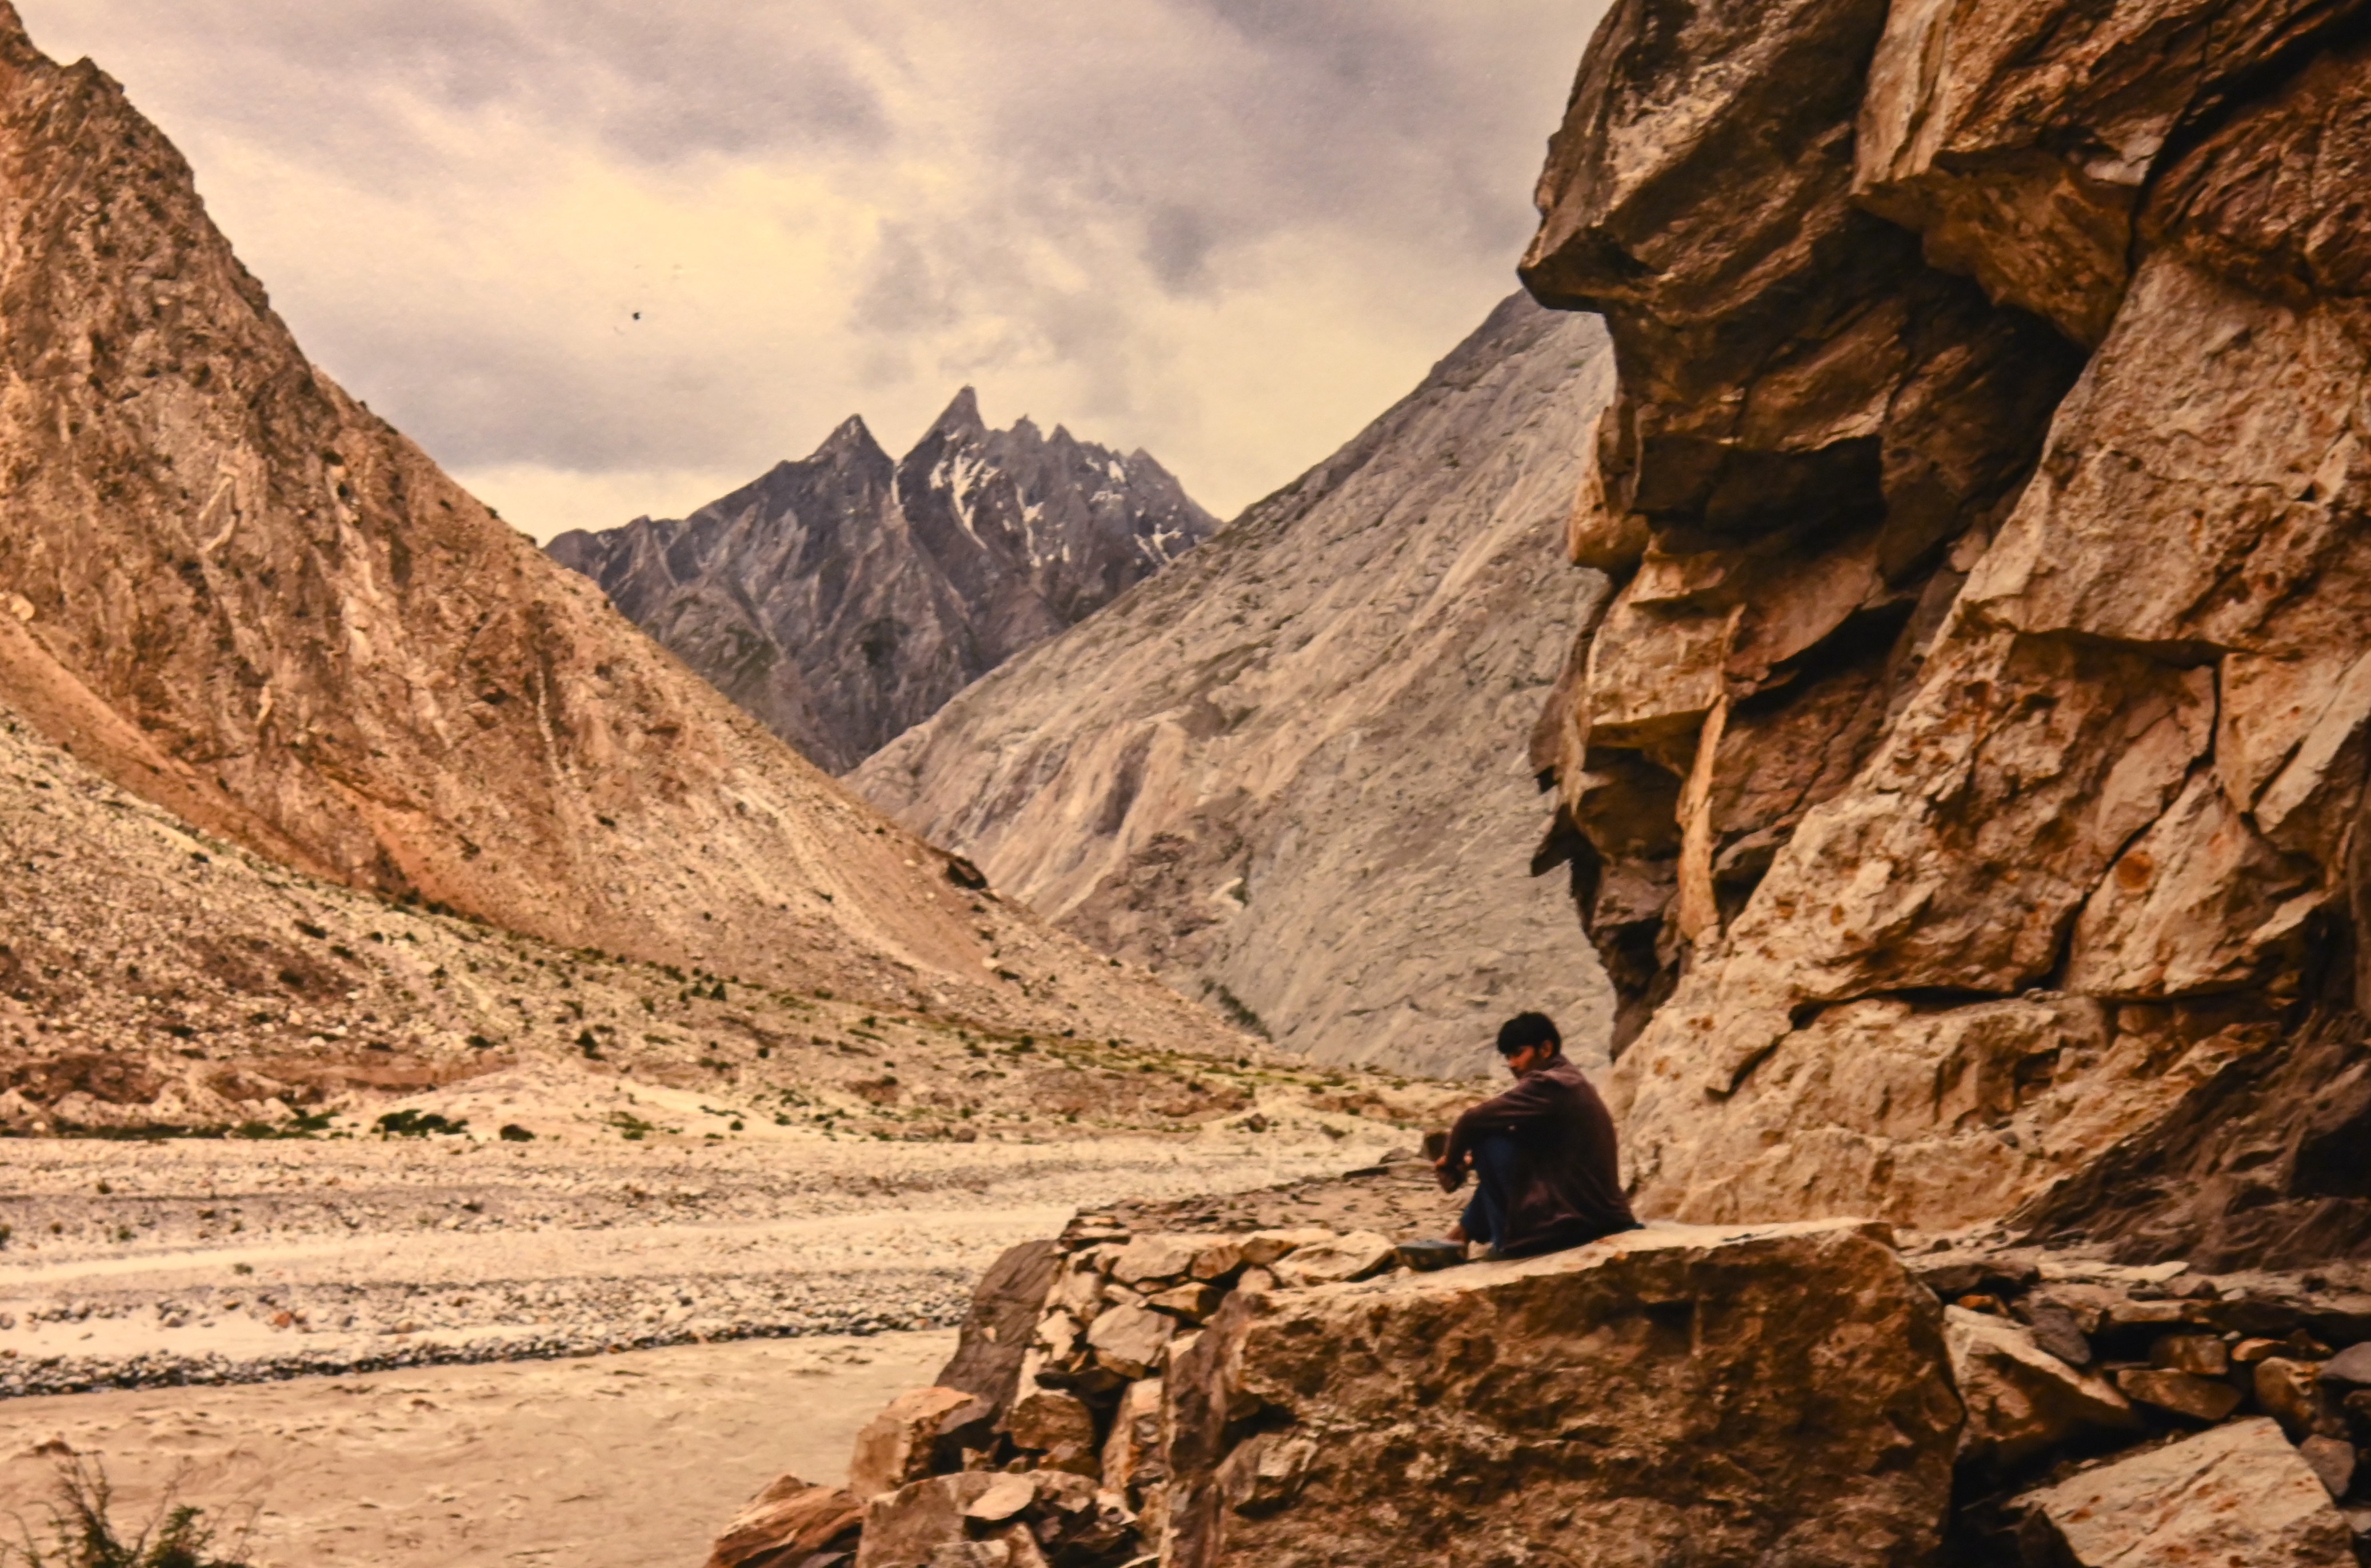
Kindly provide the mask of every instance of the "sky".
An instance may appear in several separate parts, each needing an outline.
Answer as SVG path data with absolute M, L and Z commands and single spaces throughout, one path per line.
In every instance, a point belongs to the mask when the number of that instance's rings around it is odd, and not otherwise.
M 1147 449 L 1222 518 L 1297 476 L 1401 397 L 1507 293 L 1533 221 L 1530 193 L 1602 0 L 17 0 L 37 43 L 57 59 L 95 58 L 190 157 L 209 208 L 318 363 L 536 537 L 686 513 L 816 444 L 851 412 L 901 453 L 967 383 L 998 425 L 1024 415 L 1123 450 Z

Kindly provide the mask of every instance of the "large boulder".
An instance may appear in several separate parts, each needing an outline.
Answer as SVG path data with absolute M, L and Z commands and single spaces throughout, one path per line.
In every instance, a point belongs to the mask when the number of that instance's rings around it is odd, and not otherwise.
M 2350 1530 L 2315 1471 L 2270 1419 L 2255 1417 L 2091 1470 L 2030 1496 L 2036 1528 L 2063 1545 L 2066 1561 L 2084 1568 L 2356 1568 Z
M 1556 1255 L 1301 1290 L 1236 1293 L 1193 1347 L 1172 1359 L 1167 1412 L 1173 1476 L 1163 1561 L 1174 1567 L 1397 1562 L 1785 1563 L 1829 1568 L 1924 1563 L 1937 1545 L 1962 1414 L 1949 1378 L 1939 1304 L 1904 1271 L 1877 1228 L 1827 1221 L 1740 1232 L 1658 1226 Z

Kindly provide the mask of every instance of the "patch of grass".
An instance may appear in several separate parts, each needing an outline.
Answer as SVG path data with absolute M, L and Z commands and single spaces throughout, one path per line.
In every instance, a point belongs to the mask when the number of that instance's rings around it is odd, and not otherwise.
M 113 1493 L 103 1466 L 76 1456 L 60 1463 L 56 1502 L 49 1506 L 51 1545 L 44 1550 L 21 1515 L 16 1520 L 19 1539 L 14 1546 L 0 1542 L 0 1568 L 20 1562 L 27 1568 L 250 1568 L 243 1557 L 250 1527 L 236 1529 L 225 1543 L 202 1509 L 177 1501 L 178 1478 L 168 1488 L 155 1515 L 127 1539 L 112 1516 Z

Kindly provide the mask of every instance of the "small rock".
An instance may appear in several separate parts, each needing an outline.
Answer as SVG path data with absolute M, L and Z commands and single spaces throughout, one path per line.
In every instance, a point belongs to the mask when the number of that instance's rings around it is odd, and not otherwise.
M 1219 1309 L 1227 1293 L 1209 1283 L 1196 1282 L 1163 1292 L 1150 1298 L 1145 1305 L 1156 1310 L 1166 1312 L 1194 1322 L 1203 1321 Z
M 1959 1298 L 1954 1305 L 1959 1309 L 2001 1318 L 2008 1317 L 2006 1304 L 1996 1297 L 1985 1294 L 1969 1294 Z
M 2262 1338 L 2244 1338 L 2232 1348 L 2230 1354 L 2233 1363 L 2242 1366 L 2253 1366 L 2270 1357 L 2281 1354 L 2284 1347 L 2281 1341 Z
M 1161 1433 L 1163 1384 L 1160 1378 L 1149 1378 L 1130 1384 L 1122 1394 L 1103 1454 L 1102 1481 L 1105 1489 L 1126 1495 L 1139 1495 L 1143 1488 L 1165 1479 Z
M 1035 1503 L 1039 1485 L 1033 1475 L 1023 1473 L 1000 1476 L 982 1494 L 965 1508 L 964 1515 L 968 1519 L 989 1525 L 999 1525 L 1016 1517 Z
M 862 1500 L 898 1489 L 931 1473 L 940 1458 L 953 1461 L 953 1454 L 940 1455 L 940 1443 L 969 1420 L 989 1413 L 988 1402 L 960 1390 L 933 1387 L 902 1393 L 859 1433 L 850 1464 L 849 1491 Z
M 1082 1332 L 1078 1320 L 1067 1311 L 1056 1311 L 1049 1314 L 1038 1323 L 1034 1339 L 1034 1347 L 1051 1364 L 1066 1365 L 1076 1360 L 1081 1349 Z
M 960 1540 L 939 1545 L 930 1559 L 928 1568 L 1011 1568 L 1012 1548 L 1003 1540 L 992 1539 L 984 1541 Z
M 2371 1388 L 2371 1341 L 2350 1347 L 2335 1355 L 2322 1366 L 2319 1376 L 2323 1381 L 2353 1388 Z
M 1206 1246 L 1195 1255 L 1188 1271 L 1190 1278 L 1206 1281 L 1221 1281 L 1234 1274 L 1245 1265 L 1244 1244 L 1243 1238 L 1231 1238 Z
M 1053 1389 L 1039 1389 L 1024 1392 L 1007 1416 L 1008 1430 L 1015 1447 L 1040 1454 L 1046 1469 L 1086 1474 L 1095 1473 L 1100 1468 L 1096 1451 L 1095 1422 L 1092 1411 L 1077 1396 Z
M 2220 1422 L 2237 1409 L 2243 1396 L 2237 1388 L 2189 1373 L 2151 1368 L 2127 1368 L 2116 1374 L 2116 1385 L 2127 1398 L 2206 1424 Z
M 2039 1522 L 2059 1538 L 2066 1561 L 2081 1568 L 2136 1568 L 2145 1565 L 2244 1565 L 2252 1568 L 2355 1568 L 2349 1531 L 2313 1471 L 2271 1421 L 2253 1417 L 2087 1471 L 2028 1496 Z
M 2258 1403 L 2296 1439 L 2309 1435 L 2344 1436 L 2345 1424 L 2318 1377 L 2319 1365 L 2276 1356 L 2264 1359 L 2255 1366 L 2252 1383 Z
M 2305 1438 L 2297 1447 L 2300 1453 L 2335 1500 L 2343 1498 L 2352 1486 L 2357 1462 L 2356 1452 L 2352 1443 L 2342 1438 L 2317 1435 Z
M 2026 1306 L 2024 1316 L 2035 1345 L 2075 1368 L 2088 1367 L 2096 1355 L 2073 1310 L 2053 1302 L 2042 1301 Z
M 2186 1302 L 2172 1300 L 2125 1300 L 2110 1307 L 2107 1320 L 2116 1327 L 2173 1326 L 2199 1321 L 2197 1309 Z
M 1253 1233 L 1242 1241 L 1243 1259 L 1246 1264 L 1264 1267 L 1271 1265 L 1302 1247 L 1332 1239 L 1335 1233 L 1322 1228 L 1307 1227 L 1266 1229 Z
M 2219 1338 L 2203 1334 L 2169 1334 L 2160 1336 L 2151 1344 L 2150 1360 L 2157 1368 L 2185 1372 L 2210 1378 L 2222 1378 L 2230 1370 L 2229 1350 Z
M 1119 1251 L 1111 1267 L 1112 1278 L 1129 1286 L 1184 1279 L 1209 1239 L 1201 1236 L 1155 1234 L 1137 1237 Z
M 1953 1308 L 1946 1309 L 1945 1337 L 1954 1379 L 1968 1413 L 1960 1446 L 1960 1458 L 2007 1470 L 2088 1433 L 2136 1429 L 2141 1424 L 2125 1397 L 2100 1377 L 2078 1371 L 2060 1358 L 2045 1354 L 2024 1329 L 1995 1318 Z
M 927 1478 L 872 1499 L 864 1508 L 862 1536 L 854 1568 L 928 1568 L 940 1547 L 965 1541 L 964 1511 L 1001 1479 L 983 1471 Z
M 864 1516 L 860 1504 L 846 1490 L 812 1485 L 786 1473 L 763 1490 L 730 1521 L 714 1543 L 706 1568 L 734 1568 L 761 1560 L 798 1562 L 825 1550 L 855 1529 Z
M 1275 1272 L 1279 1283 L 1289 1287 L 1303 1287 L 1363 1279 L 1391 1267 L 1396 1246 L 1390 1239 L 1371 1231 L 1361 1231 L 1303 1245 L 1276 1265 Z
M 1466 1262 L 1466 1250 L 1464 1244 L 1440 1239 L 1403 1242 L 1395 1250 L 1395 1262 L 1417 1272 L 1433 1272 Z
M 1142 1307 L 1121 1306 L 1104 1312 L 1089 1329 L 1086 1340 L 1100 1366 L 1121 1378 L 1133 1380 L 1150 1376 L 1160 1366 L 1163 1350 L 1176 1331 L 1176 1320 Z

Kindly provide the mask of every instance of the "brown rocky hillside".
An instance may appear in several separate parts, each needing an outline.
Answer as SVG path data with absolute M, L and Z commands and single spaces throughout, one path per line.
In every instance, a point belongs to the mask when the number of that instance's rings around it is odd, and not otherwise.
M 1587 674 L 1550 715 L 1563 853 L 1623 1000 L 1618 1080 L 1644 1209 L 1718 1222 L 1853 1211 L 1941 1228 L 2014 1212 L 2039 1235 L 2111 1239 L 2132 1262 L 2302 1262 L 2371 1250 L 2371 1094 L 2362 814 L 2371 709 L 2365 387 L 2371 385 L 2370 52 L 2359 6 L 2173 0 L 2112 7 L 1815 0 L 1756 6 L 1623 0 L 1596 38 L 1540 190 L 1545 220 L 1524 271 L 1542 300 L 1606 317 L 1622 388 L 1597 432 L 1571 553 L 1624 584 L 1583 649 Z
M 847 794 L 630 626 L 584 580 L 551 562 L 309 363 L 206 214 L 183 159 L 96 65 L 49 62 L 0 4 L 0 700 L 121 787 L 273 859 L 373 894 L 448 906 L 544 940 L 787 986 L 1128 1035 L 1121 1014 L 1181 1043 L 1232 1051 L 1235 1039 L 1197 1009 L 949 882 L 943 859 Z

